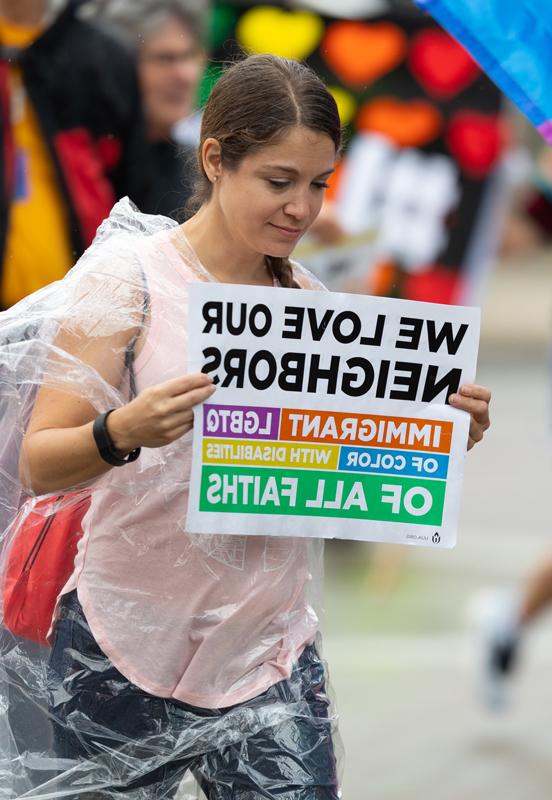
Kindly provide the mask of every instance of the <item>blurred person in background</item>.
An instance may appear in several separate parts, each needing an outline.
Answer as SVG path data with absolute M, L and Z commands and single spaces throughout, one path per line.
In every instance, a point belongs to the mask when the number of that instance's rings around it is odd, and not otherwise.
M 536 240 L 540 245 L 552 242 L 552 148 L 546 147 L 541 154 L 538 161 L 533 190 L 526 205 L 526 214 L 532 225 Z
M 198 90 L 207 61 L 204 39 L 208 9 L 206 3 L 199 1 L 192 3 L 179 0 L 104 0 L 100 15 L 106 25 L 119 34 L 134 51 L 136 56 L 148 136 L 151 146 L 152 185 L 140 208 L 146 213 L 161 214 L 180 221 L 186 217 L 185 206 L 191 195 L 196 172 L 196 153 L 199 142 L 202 110 L 197 108 Z M 310 231 L 318 241 L 327 246 L 338 243 L 345 235 L 332 203 L 325 201 L 319 216 Z
M 518 665 L 523 638 L 530 627 L 552 603 L 552 553 L 532 571 L 521 589 L 499 592 L 491 598 L 484 629 L 484 677 L 482 689 L 484 704 L 492 710 L 499 711 L 507 707 L 510 684 Z
M 501 251 L 504 256 L 523 256 L 533 249 L 552 242 L 552 148 L 546 146 L 539 155 L 533 170 L 533 174 L 530 184 L 518 200 L 516 207 L 512 210 L 504 229 L 501 245 Z
M 0 145 L 2 149 L 0 233 L 0 308 L 7 308 L 31 292 L 63 276 L 76 259 L 91 242 L 100 223 L 107 216 L 116 199 L 128 194 L 138 205 L 143 202 L 148 181 L 145 171 L 147 154 L 135 66 L 121 45 L 93 24 L 80 18 L 78 12 L 89 0 L 0 0 Z
M 192 191 L 195 169 L 195 156 L 199 134 L 200 114 L 196 110 L 198 87 L 205 67 L 206 57 L 202 39 L 204 15 L 200 9 L 190 10 L 189 5 L 175 0 L 113 0 L 104 6 L 104 20 L 123 36 L 136 53 L 142 98 L 151 150 L 152 184 L 141 206 L 142 211 L 180 219 L 185 205 Z

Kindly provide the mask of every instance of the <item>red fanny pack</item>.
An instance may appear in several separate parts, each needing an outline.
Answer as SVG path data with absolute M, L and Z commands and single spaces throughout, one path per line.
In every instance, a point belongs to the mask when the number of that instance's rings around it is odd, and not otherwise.
M 56 498 L 49 497 L 35 503 L 29 512 L 29 502 L 23 506 L 13 523 L 12 537 L 3 578 L 3 624 L 12 634 L 43 644 L 48 644 L 47 635 L 50 628 L 57 597 L 72 573 L 79 540 L 82 534 L 82 520 L 90 504 L 90 494 L 79 492 L 72 497 L 67 495 Z M 61 499 L 65 503 L 59 508 Z

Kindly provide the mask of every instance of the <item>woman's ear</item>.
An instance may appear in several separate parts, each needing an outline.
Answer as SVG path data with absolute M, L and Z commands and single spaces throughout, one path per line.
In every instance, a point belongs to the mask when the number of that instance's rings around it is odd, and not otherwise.
M 215 181 L 220 175 L 222 171 L 222 152 L 220 142 L 216 139 L 211 137 L 206 139 L 202 146 L 201 157 L 202 155 L 202 162 L 205 173 L 210 181 Z

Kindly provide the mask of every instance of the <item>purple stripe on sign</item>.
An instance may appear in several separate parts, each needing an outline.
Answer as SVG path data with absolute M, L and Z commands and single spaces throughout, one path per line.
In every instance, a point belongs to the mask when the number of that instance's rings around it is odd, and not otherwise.
M 278 439 L 280 415 L 280 409 L 265 407 L 233 406 L 210 404 L 203 404 L 203 435 L 209 437 L 266 439 L 273 440 Z
M 547 141 L 552 145 L 552 120 L 549 120 L 539 125 L 538 129 L 540 133 L 544 138 Z

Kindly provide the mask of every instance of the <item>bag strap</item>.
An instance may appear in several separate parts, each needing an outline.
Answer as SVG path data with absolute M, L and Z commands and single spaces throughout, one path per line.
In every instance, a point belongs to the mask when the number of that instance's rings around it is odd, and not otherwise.
M 137 396 L 137 388 L 135 371 L 134 367 L 135 353 L 135 348 L 141 332 L 143 328 L 149 312 L 151 302 L 145 274 L 142 267 L 140 271 L 143 287 L 142 316 L 141 318 L 140 329 L 132 338 L 127 345 L 124 358 L 124 365 L 129 374 L 129 399 L 132 400 Z

